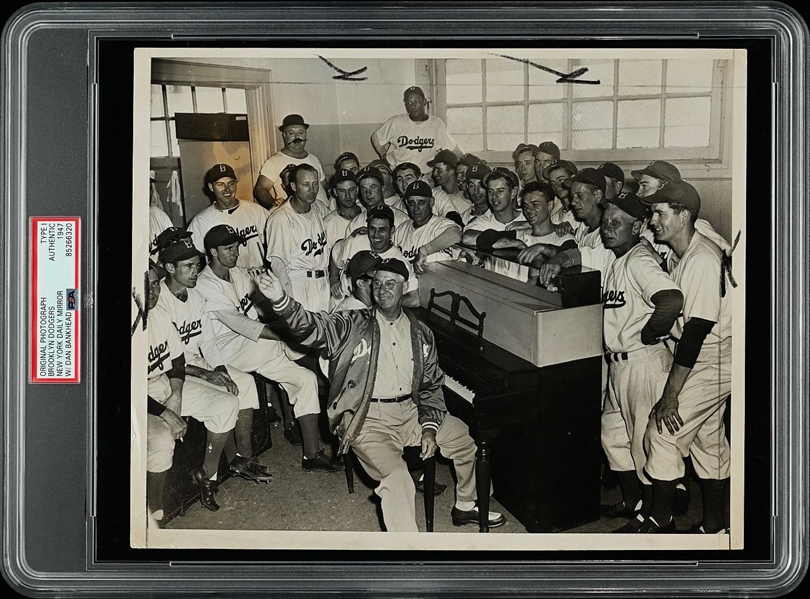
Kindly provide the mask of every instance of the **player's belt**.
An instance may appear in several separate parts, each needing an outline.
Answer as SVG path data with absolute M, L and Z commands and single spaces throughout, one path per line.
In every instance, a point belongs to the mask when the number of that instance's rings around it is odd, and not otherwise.
M 411 399 L 411 394 L 397 397 L 389 398 L 372 398 L 369 400 L 373 402 L 386 403 L 399 403 L 406 400 Z
M 605 358 L 608 363 L 614 363 L 634 361 L 644 360 L 648 359 L 649 354 L 648 351 L 656 348 L 660 342 L 660 340 L 655 343 L 633 351 L 634 352 L 605 352 Z
M 304 271 L 306 273 L 306 277 L 311 278 L 322 278 L 326 276 L 327 276 L 327 272 L 324 270 L 308 270 Z

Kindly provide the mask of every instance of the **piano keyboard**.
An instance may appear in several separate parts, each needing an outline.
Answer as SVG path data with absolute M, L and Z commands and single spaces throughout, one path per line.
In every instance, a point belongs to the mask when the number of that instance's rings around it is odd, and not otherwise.
M 472 390 L 464 386 L 456 380 L 449 376 L 445 372 L 444 386 L 455 393 L 472 405 L 475 394 Z

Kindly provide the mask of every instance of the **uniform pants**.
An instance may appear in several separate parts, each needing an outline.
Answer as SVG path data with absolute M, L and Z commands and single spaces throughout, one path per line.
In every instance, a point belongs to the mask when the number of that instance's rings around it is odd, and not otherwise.
M 635 470 L 642 483 L 651 484 L 643 471 L 646 461 L 644 438 L 651 409 L 661 397 L 672 363 L 672 354 L 664 344 L 658 344 L 641 348 L 629 353 L 626 361 L 610 362 L 607 399 L 602 413 L 601 428 L 601 441 L 611 469 L 619 472 Z
M 645 446 L 648 454 L 646 468 L 647 473 L 655 479 L 669 481 L 682 477 L 685 470 L 683 459 L 690 454 L 695 471 L 699 478 L 721 480 L 730 477 L 730 449 L 725 433 L 723 418 L 727 399 L 731 392 L 730 345 L 716 361 L 698 362 L 692 370 L 679 396 L 678 412 L 684 422 L 683 426 L 673 435 L 664 426 L 659 434 L 654 419 L 650 419 L 645 438 Z
M 360 432 L 352 444 L 352 448 L 368 474 L 380 483 L 374 491 L 381 498 L 383 515 L 386 528 L 388 532 L 417 532 L 415 504 L 415 486 L 402 455 L 404 446 L 421 445 L 422 430 L 418 420 L 417 406 L 411 399 L 398 403 L 371 402 L 368 413 Z M 435 436 L 441 455 L 453 460 L 457 478 L 457 501 L 472 501 L 476 500 L 475 465 L 476 446 L 469 434 L 468 428 L 463 422 L 448 413 Z
M 328 276 L 317 278 L 306 276 L 306 271 L 290 271 L 289 273 L 292 289 L 292 297 L 301 304 L 305 310 L 314 312 L 323 311 L 329 311 L 331 294 Z
M 161 418 L 152 414 L 147 414 L 147 457 L 146 470 L 149 472 L 158 473 L 166 471 L 170 469 L 172 465 L 175 442 L 168 424 Z

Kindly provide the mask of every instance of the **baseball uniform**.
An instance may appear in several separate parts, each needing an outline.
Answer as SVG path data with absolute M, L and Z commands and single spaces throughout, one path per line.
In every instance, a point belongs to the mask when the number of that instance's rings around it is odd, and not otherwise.
M 488 214 L 489 210 L 483 214 L 479 214 L 475 205 L 471 204 L 469 208 L 460 214 L 462 221 L 466 227 L 474 218 Z
M 359 228 L 365 228 L 367 225 L 367 217 L 365 208 L 363 208 L 362 212 L 352 219 L 346 229 L 344 237 L 346 237 Z M 394 215 L 394 222 L 395 230 L 398 227 L 411 220 L 408 214 L 405 212 L 392 208 Z
M 729 243 L 718 233 L 714 229 L 707 220 L 698 218 L 694 225 L 695 230 L 699 232 L 717 245 L 723 252 L 728 251 L 731 247 Z M 642 232 L 642 236 L 646 238 L 651 244 L 655 250 L 663 259 L 667 259 L 672 250 L 668 245 L 661 243 L 655 241 L 653 231 L 648 227 Z
M 407 213 L 407 207 L 404 202 L 397 194 L 389 197 L 384 198 L 384 203 L 393 209 L 395 209 Z
M 584 223 L 578 223 L 578 227 L 574 231 L 573 236 L 579 248 L 604 248 L 600 232 L 601 227 L 597 227 L 594 231 L 589 231 L 588 225 Z
M 336 210 L 327 214 L 323 219 L 327 243 L 325 251 L 327 255 L 330 255 L 332 248 L 335 244 L 346 236 L 346 230 L 352 219 L 347 219 L 340 215 Z
M 414 228 L 414 222 L 410 221 L 395 229 L 393 242 L 401 251 L 408 263 L 416 258 L 419 248 L 430 242 L 448 229 L 459 229 L 458 225 L 448 219 L 435 214 L 424 224 L 418 228 Z M 435 262 L 453 259 L 450 247 L 428 256 L 427 262 Z
M 240 249 L 237 265 L 250 270 L 254 275 L 264 271 L 264 235 L 265 227 L 269 214 L 267 210 L 255 202 L 240 200 L 235 207 L 225 211 L 218 210 L 215 203 L 203 210 L 194 217 L 188 227 L 188 231 L 192 233 L 195 246 L 199 251 L 205 253 L 204 238 L 207 232 L 216 225 L 226 224 L 234 228 L 245 240 L 244 247 Z
M 209 266 L 199 273 L 196 290 L 206 299 L 205 306 L 211 320 L 214 339 L 218 348 L 226 362 L 245 372 L 256 372 L 269 379 L 278 382 L 287 392 L 296 417 L 320 412 L 317 390 L 317 378 L 313 372 L 296 364 L 285 355 L 285 345 L 280 341 L 259 338 L 265 326 L 258 319 L 258 314 L 250 298 L 254 283 L 248 271 L 237 266 L 229 270 L 230 281 L 223 280 L 216 276 Z
M 684 473 L 683 458 L 690 454 L 696 473 L 700 478 L 721 480 L 730 477 L 730 450 L 725 434 L 723 419 L 727 398 L 731 392 L 731 305 L 730 292 L 721 297 L 720 287 L 722 250 L 714 243 L 697 231 L 680 260 L 673 251 L 668 258 L 668 270 L 672 279 L 682 290 L 684 297 L 683 312 L 671 330 L 672 340 L 680 340 L 686 322 L 693 318 L 699 318 L 716 323 L 703 343 L 696 361 L 678 397 L 678 411 L 684 425 L 673 435 L 665 428 L 658 434 L 654 418 L 648 427 L 646 440 L 648 455 L 646 470 L 654 479 L 670 481 L 682 477 Z
M 162 209 L 154 206 L 150 206 L 149 211 L 149 249 L 150 255 L 156 248 L 158 236 L 165 230 L 174 226 L 171 220 Z
M 280 174 L 286 166 L 291 165 L 308 164 L 317 170 L 318 182 L 323 182 L 325 178 L 321 163 L 317 157 L 310 152 L 305 158 L 293 158 L 279 151 L 264 162 L 260 169 L 260 175 L 264 176 L 272 182 L 275 196 L 278 199 L 286 199 L 288 196 L 282 185 L 282 180 Z M 317 198 L 326 205 L 329 205 L 326 192 L 322 184 L 319 187 Z
M 461 191 L 453 194 L 449 194 L 440 187 L 435 187 L 432 192 L 434 199 L 433 213 L 440 216 L 445 217 L 450 212 L 455 212 L 460 215 L 471 209 L 472 202 L 464 197 Z
M 517 232 L 517 239 L 523 242 L 528 246 L 534 245 L 540 243 L 548 244 L 556 246 L 560 246 L 567 241 L 575 241 L 574 236 L 570 234 L 558 235 L 554 230 L 550 234 L 538 236 L 533 235 L 531 229 L 524 229 Z
M 657 260 L 646 246 L 638 244 L 619 258 L 607 248 L 584 248 L 581 252 L 583 266 L 599 269 L 603 275 L 603 328 L 605 353 L 609 366 L 606 402 L 602 414 L 601 442 L 612 470 L 619 472 L 634 470 L 643 484 L 651 484 L 643 471 L 646 461 L 644 437 L 652 408 L 661 396 L 672 364 L 672 354 L 665 344 L 644 345 L 641 340 L 641 331 L 656 308 L 650 298 L 662 290 L 678 290 L 677 286 L 660 267 Z
M 457 144 L 448 131 L 443 121 L 437 117 L 430 115 L 423 121 L 412 121 L 406 113 L 390 117 L 373 135 L 377 143 L 381 146 L 391 143 L 386 152 L 387 162 L 393 167 L 401 163 L 408 162 L 417 165 L 422 173 L 428 173 L 432 170 L 427 164 L 441 149 L 454 150 Z
M 332 258 L 336 265 L 341 270 L 341 277 L 343 277 L 345 269 L 350 259 L 357 253 L 364 250 L 372 251 L 367 235 L 358 235 L 354 237 L 348 237 L 334 246 Z M 381 259 L 395 258 L 403 262 L 406 266 L 409 272 L 408 285 L 408 292 L 417 290 L 419 286 L 418 279 L 415 275 L 410 261 L 404 255 L 398 246 L 395 243 L 392 247 L 385 251 L 377 254 Z
M 285 202 L 267 220 L 265 231 L 267 247 L 266 259 L 270 263 L 274 257 L 284 261 L 287 274 L 291 282 L 293 297 L 309 310 L 313 311 L 328 310 L 330 294 L 328 274 L 327 234 L 323 220 L 326 213 L 322 205 L 317 202 L 313 203 L 309 212 L 304 214 L 297 213 L 289 202 Z
M 478 255 L 483 259 L 483 265 L 486 269 L 509 277 L 518 280 L 526 282 L 529 276 L 529 267 L 512 262 L 507 260 L 482 253 Z M 495 218 L 495 213 L 490 210 L 486 214 L 473 218 L 464 229 L 464 231 L 470 230 L 479 231 L 491 230 L 500 231 L 512 230 L 517 226 L 524 226 L 528 225 L 520 211 L 515 218 L 507 223 L 502 223 Z
M 549 217 L 553 225 L 561 224 L 564 222 L 568 222 L 574 230 L 581 224 L 574 218 L 573 211 L 565 208 L 561 200 L 555 197 L 550 213 Z

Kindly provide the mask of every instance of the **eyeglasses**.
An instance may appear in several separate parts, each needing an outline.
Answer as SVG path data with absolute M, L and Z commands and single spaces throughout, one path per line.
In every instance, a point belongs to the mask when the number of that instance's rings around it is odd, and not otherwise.
M 383 286 L 386 290 L 391 291 L 395 289 L 396 285 L 402 284 L 402 282 L 398 282 L 390 279 L 383 282 L 376 280 L 373 281 L 372 284 L 373 289 L 380 290 Z

